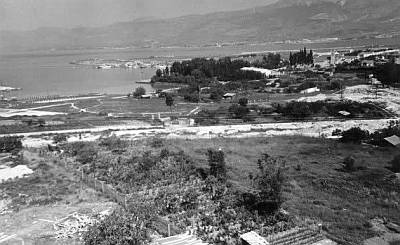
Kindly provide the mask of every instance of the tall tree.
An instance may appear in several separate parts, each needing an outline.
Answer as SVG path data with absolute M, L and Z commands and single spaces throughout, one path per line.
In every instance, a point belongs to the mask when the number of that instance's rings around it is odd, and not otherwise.
M 172 107 L 174 104 L 174 99 L 172 95 L 168 94 L 166 95 L 166 99 L 165 101 L 166 105 L 170 107 L 170 110 L 172 114 Z

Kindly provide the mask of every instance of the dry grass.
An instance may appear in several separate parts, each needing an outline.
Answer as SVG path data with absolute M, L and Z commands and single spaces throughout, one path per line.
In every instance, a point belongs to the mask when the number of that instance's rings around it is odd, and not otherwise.
M 374 236 L 374 232 L 370 228 L 368 224 L 369 220 L 376 217 L 384 217 L 390 221 L 400 224 L 399 193 L 400 188 L 399 184 L 394 184 L 390 177 L 392 173 L 385 168 L 396 153 L 396 149 L 388 148 L 375 148 L 371 146 L 342 144 L 335 141 L 300 137 L 276 137 L 272 138 L 242 139 L 190 140 L 172 140 L 165 143 L 171 149 L 184 151 L 195 159 L 198 165 L 203 167 L 207 166 L 206 152 L 208 148 L 222 148 L 226 155 L 226 161 L 231 181 L 244 185 L 249 185 L 248 174 L 257 170 L 257 160 L 263 152 L 278 157 L 283 157 L 286 161 L 286 167 L 287 183 L 285 187 L 285 202 L 283 207 L 291 213 L 301 219 L 310 218 L 323 222 L 325 231 L 339 238 L 355 243 L 361 243 L 364 239 Z M 355 157 L 358 170 L 350 173 L 343 171 L 343 159 L 351 154 Z

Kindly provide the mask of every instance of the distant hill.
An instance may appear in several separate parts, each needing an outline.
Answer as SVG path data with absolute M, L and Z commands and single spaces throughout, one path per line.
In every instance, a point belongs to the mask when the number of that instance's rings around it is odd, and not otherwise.
M 203 45 L 227 42 L 255 42 L 326 38 L 330 37 L 351 38 L 374 37 L 381 35 L 395 35 L 400 33 L 400 0 L 281 0 L 276 3 L 261 7 L 246 10 L 187 16 L 165 20 L 136 20 L 132 22 L 120 23 L 105 27 L 97 28 L 78 28 L 72 29 L 44 28 L 27 32 L 0 32 L 0 48 L 9 50 L 22 49 L 79 48 L 112 47 L 140 46 L 197 45 Z

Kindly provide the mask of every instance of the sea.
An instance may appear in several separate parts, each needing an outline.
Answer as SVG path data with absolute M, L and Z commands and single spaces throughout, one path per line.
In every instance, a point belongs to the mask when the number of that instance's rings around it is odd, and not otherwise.
M 325 41 L 314 41 L 292 42 L 224 45 L 203 47 L 161 47 L 155 48 L 111 48 L 64 50 L 52 50 L 8 53 L 0 53 L 0 85 L 14 87 L 22 89 L 5 95 L 20 98 L 27 98 L 37 96 L 55 96 L 78 95 L 90 93 L 127 94 L 139 86 L 145 87 L 150 92 L 153 88 L 148 84 L 136 83 L 139 81 L 149 79 L 155 74 L 155 68 L 133 69 L 114 68 L 110 69 L 98 69 L 94 67 L 71 64 L 75 61 L 94 59 L 113 60 L 140 60 L 146 62 L 156 61 L 161 63 L 197 57 L 219 57 L 256 52 L 287 52 L 305 47 L 322 52 L 335 49 L 348 48 L 395 46 L 400 43 L 399 38 L 388 38 L 384 39 L 343 40 Z

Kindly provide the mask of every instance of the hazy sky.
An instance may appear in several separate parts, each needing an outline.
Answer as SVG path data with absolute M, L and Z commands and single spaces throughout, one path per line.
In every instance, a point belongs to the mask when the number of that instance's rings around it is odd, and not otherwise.
M 79 26 L 102 26 L 121 21 L 127 21 L 138 18 L 147 17 L 153 17 L 160 18 L 173 17 L 191 14 L 199 14 L 212 12 L 234 10 L 254 7 L 267 4 L 275 0 L 0 0 L 0 30 L 26 30 L 35 29 L 39 27 L 67 27 L 67 28 Z

